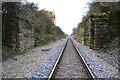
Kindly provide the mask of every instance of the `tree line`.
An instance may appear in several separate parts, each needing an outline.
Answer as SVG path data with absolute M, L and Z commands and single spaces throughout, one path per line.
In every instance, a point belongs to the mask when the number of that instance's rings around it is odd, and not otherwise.
M 120 37 L 120 15 L 119 17 L 120 11 L 120 2 L 94 2 L 89 4 L 89 10 L 85 16 L 84 14 L 82 21 L 78 24 L 77 28 L 74 28 L 73 31 L 72 35 L 74 35 L 74 37 L 77 41 L 87 45 L 93 48 L 98 47 L 98 48 L 102 48 L 107 44 L 109 43 L 116 38 Z
M 33 3 L 25 2 L 26 3 L 18 2 L 3 2 L 2 5 L 2 12 L 3 10 L 2 17 L 2 45 L 3 47 L 7 47 L 14 50 L 22 52 L 23 51 L 28 48 L 32 46 L 37 46 L 48 43 L 52 41 L 54 41 L 58 39 L 64 38 L 66 35 L 61 29 L 61 28 L 55 25 L 55 13 L 53 11 L 49 11 L 45 9 L 39 10 L 38 9 L 37 5 Z

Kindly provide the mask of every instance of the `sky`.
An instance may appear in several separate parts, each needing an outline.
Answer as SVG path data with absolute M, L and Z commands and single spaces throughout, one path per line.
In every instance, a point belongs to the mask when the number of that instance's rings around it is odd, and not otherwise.
M 88 7 L 87 3 L 92 1 L 90 0 L 26 0 L 29 2 L 33 2 L 37 4 L 40 10 L 44 8 L 50 11 L 54 11 L 55 15 L 56 15 L 56 19 L 55 24 L 60 27 L 63 31 L 69 35 L 72 33 L 72 29 L 76 27 L 77 27 L 78 23 L 80 23 L 82 19 L 83 15 L 85 15 L 85 11 L 86 12 L 88 11 Z

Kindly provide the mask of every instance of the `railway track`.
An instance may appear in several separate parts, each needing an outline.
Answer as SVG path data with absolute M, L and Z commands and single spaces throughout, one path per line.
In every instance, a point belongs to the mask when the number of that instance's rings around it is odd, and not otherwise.
M 72 40 L 73 39 L 68 38 L 67 42 L 65 46 L 62 50 L 61 53 L 58 58 L 50 74 L 48 79 L 51 80 L 49 79 L 64 78 L 84 78 L 95 79 L 94 75 L 90 69 L 87 65 L 84 59 L 77 48 L 74 44 Z

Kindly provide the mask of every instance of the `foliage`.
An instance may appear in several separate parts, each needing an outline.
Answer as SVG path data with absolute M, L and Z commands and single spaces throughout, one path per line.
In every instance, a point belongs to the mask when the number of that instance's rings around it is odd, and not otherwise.
M 45 9 L 41 10 L 38 10 L 38 8 L 36 4 L 27 2 L 26 3 L 16 2 L 4 2 L 2 5 L 2 12 L 3 10 L 2 19 L 3 17 L 2 26 L 2 33 L 3 31 L 2 38 L 3 39 L 2 44 L 4 46 L 12 48 L 10 49 L 14 49 L 18 52 L 21 51 L 20 46 L 20 38 L 19 34 L 21 34 L 25 40 L 21 40 L 24 41 L 28 39 L 26 38 L 33 37 L 35 41 L 35 45 L 37 46 L 43 44 L 49 43 L 51 41 L 56 40 L 60 38 L 63 38 L 65 34 L 59 27 L 55 25 L 55 15 L 53 11 L 49 11 Z
M 73 34 L 71 34 L 75 36 L 74 37 L 78 42 L 83 43 L 84 43 L 84 27 L 82 23 L 79 23 L 77 28 L 74 28 L 73 30 Z
M 86 19 L 87 21 L 89 17 L 96 18 L 102 17 L 107 18 L 109 19 L 107 21 L 108 25 L 107 27 L 103 27 L 104 29 L 104 35 L 103 33 L 104 37 L 104 43 L 101 43 L 105 45 L 103 46 L 107 46 L 105 44 L 109 43 L 110 42 L 115 39 L 115 38 L 120 36 L 120 27 L 119 29 L 120 25 L 120 15 L 119 17 L 120 11 L 120 2 L 92 2 L 94 3 L 90 3 L 89 6 L 89 10 L 86 16 L 83 17 L 82 21 L 78 24 L 77 28 L 74 28 L 73 30 L 73 34 L 75 38 L 78 42 L 82 42 L 80 41 L 84 40 L 85 36 L 84 31 L 85 29 L 86 31 L 85 26 L 88 26 L 89 24 L 90 23 L 86 23 Z M 93 29 L 93 36 L 95 32 Z M 94 21 L 93 18 L 92 20 Z M 102 41 L 101 39 L 100 41 Z M 99 30 L 98 31 L 99 33 Z
M 55 22 L 55 15 L 53 11 L 49 11 L 45 9 L 42 10 L 37 12 L 39 13 L 36 14 L 36 18 L 35 21 L 36 19 L 35 24 L 35 35 L 36 43 L 38 46 L 40 42 L 40 44 L 43 43 L 48 43 L 50 41 L 58 39 L 63 37 L 64 36 L 64 32 L 58 27 L 56 26 L 54 22 Z

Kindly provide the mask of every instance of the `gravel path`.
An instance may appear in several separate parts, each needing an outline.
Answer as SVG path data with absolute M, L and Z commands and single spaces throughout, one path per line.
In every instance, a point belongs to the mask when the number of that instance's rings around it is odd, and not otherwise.
M 118 62 L 119 64 L 118 59 L 118 55 L 116 54 L 115 53 L 116 51 L 120 50 L 119 48 L 114 49 L 116 50 L 112 50 L 114 51 L 110 53 L 114 53 L 114 54 L 110 55 L 112 54 L 104 52 L 98 52 L 97 56 L 104 60 L 109 64 L 113 66 L 114 68 L 118 69 L 119 67 Z M 96 52 L 97 52 L 97 51 L 96 50 Z
M 39 67 L 40 63 L 44 62 L 51 54 L 52 56 L 52 52 L 57 48 L 60 47 L 60 43 L 62 46 L 62 44 L 64 41 L 65 40 L 61 40 L 57 41 L 48 45 L 43 46 L 35 48 L 30 50 L 26 50 L 25 52 L 26 53 L 18 56 L 16 56 L 12 59 L 9 59 L 6 61 L 2 63 L 2 77 L 5 78 L 23 78 L 28 77 L 29 74 L 31 74 L 31 72 L 35 71 Z M 44 48 L 52 48 L 48 51 L 42 51 L 40 50 Z
M 8 59 L 7 61 L 2 63 L 2 78 L 33 78 L 47 78 L 54 64 L 60 53 L 60 52 L 64 46 L 67 39 L 63 39 L 65 40 L 60 40 L 45 46 L 39 47 L 29 50 L 26 51 L 26 54 L 21 55 L 17 56 L 16 56 L 12 59 Z M 96 53 L 92 50 L 83 45 L 78 43 L 79 42 L 74 41 L 75 45 L 76 45 L 87 62 L 87 63 L 98 79 L 99 78 L 118 78 L 118 70 L 113 67 L 103 60 L 101 58 L 97 57 Z M 42 51 L 40 50 L 44 48 L 52 48 L 48 51 Z M 68 59 L 71 59 L 69 56 Z M 75 61 L 77 62 L 76 58 Z M 70 66 L 73 68 L 75 67 Z M 73 53 L 75 51 L 71 52 Z M 72 57 L 72 53 L 71 55 Z
M 38 66 L 37 70 L 33 71 L 32 73 L 27 76 L 27 78 L 33 78 L 31 79 L 36 78 L 48 78 L 49 75 L 55 63 L 61 52 L 61 51 L 64 47 L 66 43 L 67 39 L 64 40 L 52 51 L 50 56 L 43 62 Z
M 105 61 L 106 60 L 103 60 L 97 56 L 97 55 L 94 51 L 83 45 L 79 43 L 74 40 L 73 40 L 75 45 L 77 46 L 82 55 L 85 59 L 87 63 L 97 78 L 119 78 L 118 75 L 119 71 L 118 73 L 118 69 L 116 69 Z
M 78 55 L 78 54 L 75 49 L 71 41 L 69 40 L 66 47 L 61 59 L 59 64 L 57 68 L 57 70 L 55 74 L 55 78 L 89 78 L 89 76 L 87 76 L 87 73 L 83 66 L 83 65 Z

